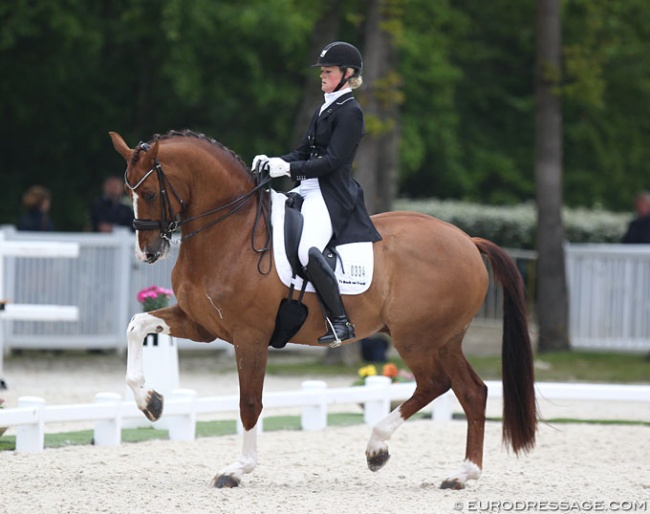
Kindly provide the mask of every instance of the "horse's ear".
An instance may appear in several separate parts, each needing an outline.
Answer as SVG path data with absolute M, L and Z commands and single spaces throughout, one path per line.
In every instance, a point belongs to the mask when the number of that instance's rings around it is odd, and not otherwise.
M 159 147 L 159 141 L 156 140 L 155 142 L 151 144 L 150 148 L 144 152 L 140 154 L 139 159 L 139 165 L 143 167 L 151 169 L 156 165 L 156 161 Z
M 129 162 L 133 153 L 133 150 L 129 148 L 123 139 L 118 133 L 114 132 L 108 132 L 112 140 L 114 147 L 119 154 L 123 156 L 127 163 Z

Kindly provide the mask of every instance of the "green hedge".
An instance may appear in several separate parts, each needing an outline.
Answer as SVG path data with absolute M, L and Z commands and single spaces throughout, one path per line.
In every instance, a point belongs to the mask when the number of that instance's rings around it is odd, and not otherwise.
M 536 214 L 536 206 L 532 203 L 510 206 L 490 206 L 454 201 L 443 201 L 434 199 L 422 200 L 414 200 L 398 199 L 395 203 L 394 210 L 415 211 L 431 215 L 457 226 L 472 236 L 481 237 L 488 239 L 503 247 L 522 249 L 535 249 Z M 619 243 L 631 218 L 631 214 L 609 212 L 602 210 L 570 209 L 566 208 L 563 212 L 567 241 L 574 243 Z

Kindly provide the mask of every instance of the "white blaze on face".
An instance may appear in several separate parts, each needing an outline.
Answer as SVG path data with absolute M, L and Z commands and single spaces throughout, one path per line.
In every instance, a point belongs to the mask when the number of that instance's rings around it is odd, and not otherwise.
M 141 261 L 145 261 L 146 257 L 145 253 L 141 249 L 139 245 L 139 231 L 135 230 L 135 254 L 137 259 Z M 132 191 L 132 205 L 135 219 L 138 219 L 138 198 L 139 200 L 138 194 L 134 191 Z
M 132 191 L 132 205 L 134 213 L 135 218 L 138 218 L 138 201 L 139 197 L 137 193 L 134 191 Z

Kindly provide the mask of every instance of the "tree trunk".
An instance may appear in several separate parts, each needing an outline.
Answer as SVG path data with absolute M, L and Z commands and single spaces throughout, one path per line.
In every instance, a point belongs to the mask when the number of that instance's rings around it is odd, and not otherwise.
M 292 140 L 292 148 L 298 147 L 304 136 L 312 116 L 316 108 L 323 103 L 323 94 L 320 87 L 319 69 L 311 68 L 305 79 L 301 104 L 297 115 L 295 119 Z M 328 44 L 337 40 L 340 27 L 342 0 L 333 0 L 328 3 L 322 16 L 316 23 L 309 42 L 310 49 L 308 65 L 314 64 L 323 48 Z
M 562 117 L 560 91 L 561 61 L 561 0 L 537 0 L 537 61 L 535 81 L 536 119 L 535 150 L 535 172 L 538 215 L 537 237 L 538 267 L 538 295 L 536 309 L 539 329 L 538 351 L 569 350 L 570 346 L 568 327 L 568 298 L 566 278 L 564 248 L 565 232 L 562 217 L 563 196 L 562 191 Z
M 379 160 L 377 167 L 376 178 L 378 183 L 376 203 L 374 212 L 388 212 L 393 210 L 393 203 L 397 193 L 397 186 L 399 163 L 399 146 L 401 135 L 399 119 L 400 119 L 399 105 L 396 100 L 387 105 L 385 111 L 386 118 L 393 124 L 390 130 L 381 136 L 381 140 Z M 397 51 L 395 47 L 391 45 L 389 55 L 389 65 L 392 70 L 397 70 Z M 396 96 L 398 93 L 395 89 L 391 94 Z M 395 71 L 390 72 L 395 74 Z
M 358 96 L 364 111 L 366 122 L 366 134 L 360 146 L 356 159 L 355 177 L 363 187 L 368 212 L 373 213 L 391 210 L 396 188 L 399 136 L 399 83 L 395 70 L 397 62 L 397 53 L 391 34 L 382 28 L 386 20 L 383 0 L 370 0 L 368 4 L 367 18 L 365 30 L 363 85 Z

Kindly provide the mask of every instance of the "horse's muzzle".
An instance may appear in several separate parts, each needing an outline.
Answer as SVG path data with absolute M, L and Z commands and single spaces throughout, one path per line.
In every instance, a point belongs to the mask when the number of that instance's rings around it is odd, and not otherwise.
M 169 241 L 159 236 L 157 237 L 152 237 L 147 241 L 142 241 L 142 234 L 138 238 L 140 242 L 138 254 L 138 259 L 143 261 L 148 264 L 152 264 L 160 259 L 165 257 L 169 251 L 170 246 Z
M 144 253 L 145 257 L 144 261 L 148 264 L 152 264 L 156 262 L 160 257 L 160 253 Z

